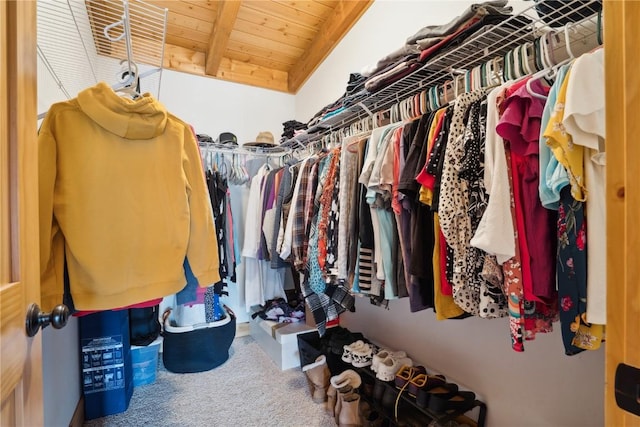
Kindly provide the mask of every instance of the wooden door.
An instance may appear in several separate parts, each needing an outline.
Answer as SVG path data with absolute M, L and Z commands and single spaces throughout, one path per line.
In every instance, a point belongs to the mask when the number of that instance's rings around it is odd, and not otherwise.
M 618 364 L 623 363 L 640 369 L 640 143 L 640 77 L 637 66 L 640 55 L 640 1 L 604 1 L 606 102 L 607 200 L 607 332 L 606 357 L 605 425 L 619 427 L 640 425 L 640 417 L 618 408 L 615 395 L 615 375 Z M 631 400 L 638 402 L 638 385 L 636 381 Z
M 41 338 L 40 334 L 30 340 L 25 332 L 25 318 L 28 305 L 32 302 L 39 303 L 39 257 L 37 160 L 36 37 L 36 26 L 35 1 L 10 1 L 0 0 L 0 283 L 0 374 L 1 396 L 0 426 L 38 426 L 43 424 Z

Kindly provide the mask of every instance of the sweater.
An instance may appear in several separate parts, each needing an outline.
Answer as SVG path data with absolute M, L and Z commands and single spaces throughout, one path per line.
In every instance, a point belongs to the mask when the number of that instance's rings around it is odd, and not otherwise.
M 197 143 L 189 126 L 166 111 L 165 107 L 148 93 L 133 101 L 120 97 L 104 82 L 79 93 L 77 98 L 52 105 L 39 130 L 39 179 L 41 296 L 43 309 L 48 310 L 63 301 L 65 273 L 68 274 L 69 290 L 77 310 L 103 310 L 130 305 L 175 293 L 186 285 L 183 264 L 186 256 L 200 286 L 208 286 L 220 280 L 218 251 L 213 218 Z

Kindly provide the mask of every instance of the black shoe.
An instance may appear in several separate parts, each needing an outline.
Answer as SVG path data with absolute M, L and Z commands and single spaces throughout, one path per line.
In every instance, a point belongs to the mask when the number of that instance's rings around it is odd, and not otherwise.
M 376 377 L 374 384 L 372 398 L 373 396 L 373 401 L 377 403 L 381 403 L 384 394 L 386 389 L 390 387 L 390 383 L 385 382 L 377 378 Z

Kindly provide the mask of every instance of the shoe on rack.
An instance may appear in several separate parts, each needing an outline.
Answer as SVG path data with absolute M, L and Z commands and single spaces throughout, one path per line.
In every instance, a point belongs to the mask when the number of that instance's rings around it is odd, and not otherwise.
M 335 410 L 337 399 L 337 389 L 331 384 L 330 384 L 327 390 L 327 398 L 325 410 L 333 417 L 335 417 Z
M 379 404 L 382 400 L 386 388 L 391 386 L 390 383 L 385 382 L 377 378 L 375 380 L 373 391 L 373 401 Z
M 360 387 L 362 381 L 361 377 L 358 373 L 351 369 L 347 369 L 338 375 L 331 377 L 330 380 L 331 386 L 332 384 L 335 389 L 339 389 L 347 385 L 351 386 L 354 390 Z
M 445 398 L 440 394 L 432 394 L 429 401 L 428 408 L 437 413 L 453 413 L 451 412 L 463 413 L 469 410 L 474 406 L 475 400 L 475 393 L 468 391 L 459 391 L 449 398 Z
M 324 403 L 327 399 L 327 389 L 329 385 L 331 375 L 326 360 L 326 356 L 320 355 L 314 363 L 303 366 L 302 370 L 306 375 L 313 401 L 317 403 Z
M 367 416 L 362 419 L 364 427 L 382 427 L 384 422 L 385 422 L 385 419 L 379 412 L 375 411 L 371 411 Z
M 354 333 L 350 332 L 347 328 L 337 327 L 331 329 L 331 335 L 329 339 L 329 346 L 332 353 L 339 356 L 343 354 L 344 346 L 349 345 L 359 340 L 363 341 L 364 339 L 363 334 L 358 332 Z
M 363 424 L 360 415 L 359 407 L 361 398 L 359 394 L 355 393 L 350 393 L 342 396 L 342 404 L 338 418 L 338 427 L 361 427 Z
M 389 356 L 379 363 L 377 370 L 376 377 L 379 379 L 387 382 L 395 380 L 396 373 L 404 366 L 413 366 L 413 360 L 407 357 L 400 358 L 396 358 Z
M 353 388 L 349 385 L 345 385 L 337 390 L 336 404 L 334 410 L 334 415 L 336 424 L 339 424 L 339 417 L 341 410 L 344 396 L 355 393 Z
M 392 414 L 394 410 L 399 391 L 393 387 L 385 387 L 382 398 L 380 403 L 382 408 L 384 409 L 387 414 Z
M 402 388 L 409 387 L 412 380 L 417 376 L 426 374 L 426 369 L 422 366 L 411 366 L 404 365 L 400 369 L 396 374 L 394 380 L 396 388 Z
M 343 346 L 343 351 L 341 359 L 346 363 L 352 364 L 353 360 L 353 356 L 356 351 L 362 348 L 366 345 L 363 340 L 358 340 L 350 344 Z
M 372 359 L 371 369 L 375 372 L 377 372 L 378 367 L 382 361 L 388 357 L 392 357 L 397 359 L 406 357 L 406 353 L 403 351 L 395 351 L 388 349 L 384 348 L 375 353 Z
M 368 417 L 373 410 L 367 401 L 362 398 L 362 394 L 361 396 L 359 407 L 359 412 L 360 418 L 362 422 Z
M 366 374 L 361 376 L 362 382 L 360 389 L 362 395 L 363 395 L 368 398 L 372 398 L 376 380 L 375 377 Z
M 362 368 L 371 365 L 373 356 L 373 350 L 372 346 L 366 343 L 362 346 L 354 349 L 351 355 L 352 362 L 350 363 L 355 367 Z
M 444 384 L 436 386 L 428 390 L 424 389 L 419 389 L 416 398 L 416 405 L 422 408 L 426 408 L 430 405 L 432 396 L 436 396 L 437 399 L 446 400 L 454 396 L 458 392 L 458 388 L 457 384 L 451 383 L 444 383 Z
M 416 398 L 420 391 L 427 391 L 438 386 L 443 386 L 446 382 L 446 378 L 442 375 L 436 375 L 418 374 L 412 378 L 409 384 L 408 390 L 410 395 Z

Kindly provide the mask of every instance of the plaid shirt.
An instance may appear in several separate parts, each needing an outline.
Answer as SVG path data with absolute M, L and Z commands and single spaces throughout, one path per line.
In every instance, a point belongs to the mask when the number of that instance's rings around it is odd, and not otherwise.
M 299 174 L 299 192 L 296 200 L 291 201 L 294 211 L 294 215 L 292 229 L 292 244 L 291 249 L 294 265 L 297 271 L 302 271 L 306 263 L 306 255 L 308 240 L 307 232 L 310 219 L 310 215 L 308 215 L 307 204 L 310 194 L 315 194 L 315 188 L 313 185 L 312 173 L 315 169 L 315 181 L 317 185 L 317 163 L 311 159 L 305 163 Z
M 323 336 L 326 330 L 326 322 L 336 319 L 342 313 L 348 310 L 354 311 L 355 300 L 353 296 L 341 281 L 328 284 L 324 293 L 315 293 L 310 289 L 308 281 L 306 279 L 302 286 L 302 290 L 305 300 L 311 311 L 320 336 Z

